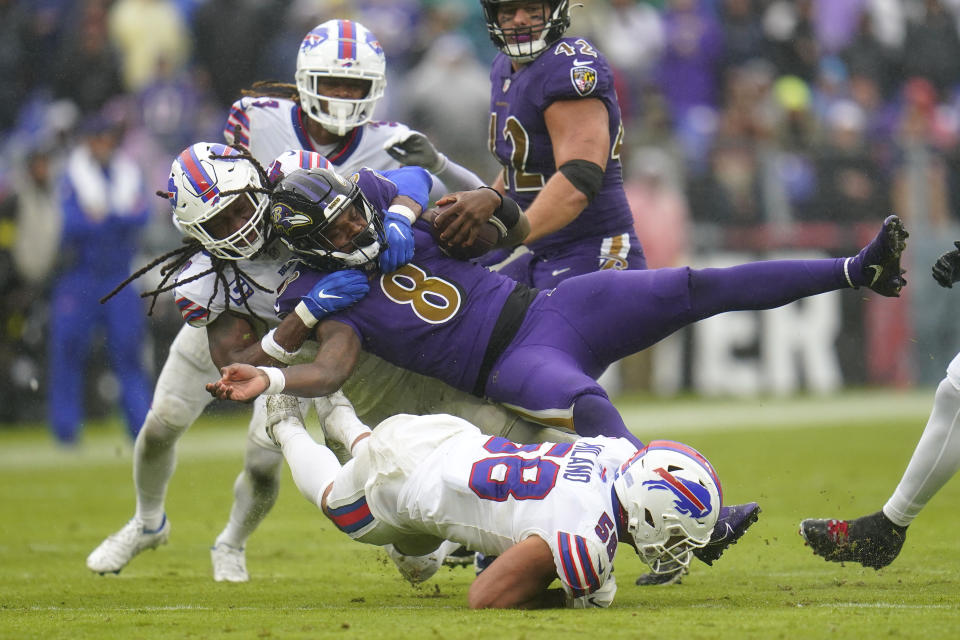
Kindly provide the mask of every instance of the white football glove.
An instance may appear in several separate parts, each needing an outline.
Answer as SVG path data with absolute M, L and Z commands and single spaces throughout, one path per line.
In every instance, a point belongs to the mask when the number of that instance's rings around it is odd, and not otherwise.
M 384 146 L 384 150 L 393 158 L 405 166 L 417 165 L 436 175 L 443 171 L 447 165 L 447 159 L 445 155 L 438 151 L 424 133 L 412 130 L 402 133 L 396 133 Z

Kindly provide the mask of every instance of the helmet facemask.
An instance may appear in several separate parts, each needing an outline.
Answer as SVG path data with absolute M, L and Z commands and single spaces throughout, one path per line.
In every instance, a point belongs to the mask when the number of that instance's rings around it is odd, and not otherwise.
M 186 231 L 201 242 L 207 252 L 216 257 L 229 260 L 251 259 L 263 248 L 266 240 L 265 223 L 265 214 L 269 201 L 264 194 L 244 193 L 234 194 L 212 215 L 216 215 L 241 199 L 247 200 L 253 209 L 253 214 L 240 228 L 223 238 L 217 238 L 210 234 L 203 223 L 189 227 Z
M 507 4 L 518 4 L 513 0 L 481 0 L 490 38 L 498 49 L 513 60 L 520 63 L 526 63 L 535 59 L 549 46 L 561 38 L 570 24 L 569 7 L 569 0 L 544 0 L 541 4 L 545 5 L 545 18 L 544 23 L 521 27 L 500 27 L 497 8 Z
M 291 251 L 311 267 L 327 271 L 364 266 L 373 263 L 385 245 L 383 226 L 375 209 L 356 184 L 344 179 L 330 169 L 312 169 L 292 172 L 277 185 L 271 197 L 271 221 L 275 230 Z M 355 227 L 358 221 L 363 223 L 363 228 L 344 237 L 343 229 L 352 223 Z
M 708 543 L 718 516 L 721 503 L 721 491 L 719 481 L 710 463 L 691 447 L 670 441 L 653 441 L 620 467 L 614 481 L 614 488 L 626 515 L 626 529 L 632 538 L 638 554 L 654 573 L 670 573 L 687 566 L 692 558 L 692 551 Z
M 385 59 L 382 49 L 374 35 L 360 24 L 350 20 L 331 20 L 316 27 L 303 39 L 297 59 L 296 82 L 299 93 L 301 106 L 308 116 L 336 135 L 343 136 L 353 129 L 370 121 L 377 102 L 382 98 L 386 86 Z M 364 96 L 354 99 L 325 95 L 320 91 L 319 83 L 332 79 L 353 79 L 369 82 L 369 88 Z

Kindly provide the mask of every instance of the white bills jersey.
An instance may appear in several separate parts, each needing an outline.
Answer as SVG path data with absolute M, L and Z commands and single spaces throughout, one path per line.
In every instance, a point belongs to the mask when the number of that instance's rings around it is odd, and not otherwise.
M 406 125 L 392 122 L 371 122 L 356 128 L 349 134 L 343 144 L 317 145 L 306 132 L 305 122 L 308 117 L 294 101 L 280 98 L 268 97 L 244 97 L 232 105 L 224 130 L 224 136 L 228 144 L 247 148 L 264 167 L 283 152 L 290 149 L 299 149 L 317 152 L 325 156 L 337 172 L 346 176 L 366 167 L 381 171 L 396 169 L 403 166 L 387 154 L 383 147 L 395 134 L 410 131 Z
M 213 265 L 211 257 L 204 251 L 198 252 L 180 271 L 174 291 L 175 301 L 185 321 L 195 327 L 206 326 L 227 309 L 249 316 L 251 312 L 265 321 L 272 327 L 279 324 L 274 308 L 277 293 L 291 267 L 294 256 L 278 239 L 273 239 L 255 258 L 236 261 L 236 266 L 247 275 L 243 277 L 229 262 L 222 268 L 228 283 L 225 294 L 222 282 L 218 284 L 215 274 L 210 273 L 189 283 L 188 280 L 211 269 Z M 296 150 L 286 150 L 271 158 L 268 171 L 272 180 L 278 180 L 285 174 L 298 169 L 327 168 L 331 165 L 321 154 Z
M 610 577 L 618 541 L 616 523 L 619 507 L 613 495 L 613 480 L 618 466 L 637 452 L 627 440 L 601 437 L 580 439 L 572 443 L 519 445 L 500 437 L 486 436 L 471 424 L 450 415 L 415 416 L 399 415 L 380 423 L 370 440 L 367 455 L 356 463 L 369 465 L 364 495 L 372 518 L 381 520 L 400 531 L 415 532 L 460 543 L 470 549 L 496 555 L 534 534 L 543 539 L 553 552 L 558 577 L 569 595 L 577 599 L 599 590 Z M 352 519 L 355 538 L 363 536 Z
M 236 261 L 236 265 L 246 275 L 234 270 L 234 264 L 227 262 L 223 268 L 228 284 L 225 292 L 223 283 L 218 283 L 215 273 L 209 273 L 198 279 L 186 282 L 191 278 L 208 271 L 212 268 L 212 258 L 205 252 L 197 253 L 183 268 L 177 278 L 178 283 L 174 291 L 175 301 L 186 323 L 196 327 L 207 326 L 228 309 L 246 316 L 256 315 L 271 327 L 279 325 L 274 308 L 276 293 L 293 265 L 292 256 L 284 244 L 274 240 L 254 259 Z

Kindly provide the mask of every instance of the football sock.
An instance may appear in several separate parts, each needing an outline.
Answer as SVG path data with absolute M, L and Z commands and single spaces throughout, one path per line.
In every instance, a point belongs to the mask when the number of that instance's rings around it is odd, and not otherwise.
M 143 427 L 135 440 L 133 456 L 133 474 L 136 493 L 136 515 L 148 530 L 156 529 L 162 524 L 164 513 L 164 503 L 167 486 L 176 466 L 176 443 L 185 429 L 170 427 L 156 416 L 152 410 L 147 414 Z
M 316 443 L 302 426 L 298 429 L 287 429 L 287 419 L 274 427 L 274 435 L 281 444 L 284 456 L 290 468 L 293 479 L 301 493 L 320 509 L 323 492 L 333 481 L 341 468 L 339 460 L 327 447 Z
M 234 499 L 227 526 L 217 538 L 215 544 L 224 543 L 239 549 L 244 548 L 246 541 L 270 510 L 275 502 L 279 491 L 279 473 L 282 462 L 282 456 L 274 450 L 268 450 L 251 443 L 246 450 L 244 470 L 237 476 L 234 485 Z
M 937 387 L 933 408 L 927 423 L 899 485 L 883 508 L 884 515 L 899 526 L 908 526 L 938 490 L 945 485 L 960 467 L 960 392 L 946 377 Z
M 694 317 L 703 318 L 727 311 L 768 309 L 784 305 L 804 297 L 849 287 L 843 272 L 843 257 L 813 260 L 776 260 L 753 262 L 720 269 L 713 268 L 690 270 L 690 280 L 691 312 Z
M 623 438 L 628 440 L 639 449 L 643 447 L 642 442 L 627 429 L 620 414 L 613 406 L 606 396 L 595 393 L 586 393 L 576 398 L 573 409 L 573 421 L 577 434 L 581 437 L 605 436 L 613 438 Z
M 354 444 L 361 435 L 370 433 L 371 429 L 361 422 L 351 406 L 345 407 L 338 406 L 328 415 L 324 423 L 324 429 L 327 434 L 340 440 L 343 445 L 352 451 Z

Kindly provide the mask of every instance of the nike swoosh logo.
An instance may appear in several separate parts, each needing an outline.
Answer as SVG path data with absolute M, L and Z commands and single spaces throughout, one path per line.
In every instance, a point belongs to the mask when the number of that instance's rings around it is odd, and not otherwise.
M 387 227 L 392 229 L 402 237 L 406 237 L 399 225 L 396 223 L 390 223 Z
M 872 286 L 876 283 L 883 271 L 883 267 L 879 265 L 870 265 L 866 268 L 874 270 L 874 275 L 871 281 L 869 286 Z
M 570 270 L 569 266 L 568 268 L 565 268 L 551 271 L 551 275 L 554 276 L 554 277 L 564 273 Z
M 580 66 L 589 65 L 593 63 L 593 60 L 589 60 L 583 61 L 576 59 L 572 62 L 574 66 Z
M 315 297 L 319 299 L 340 299 L 342 296 L 334 295 L 327 294 L 322 290 L 316 294 L 315 293 Z

